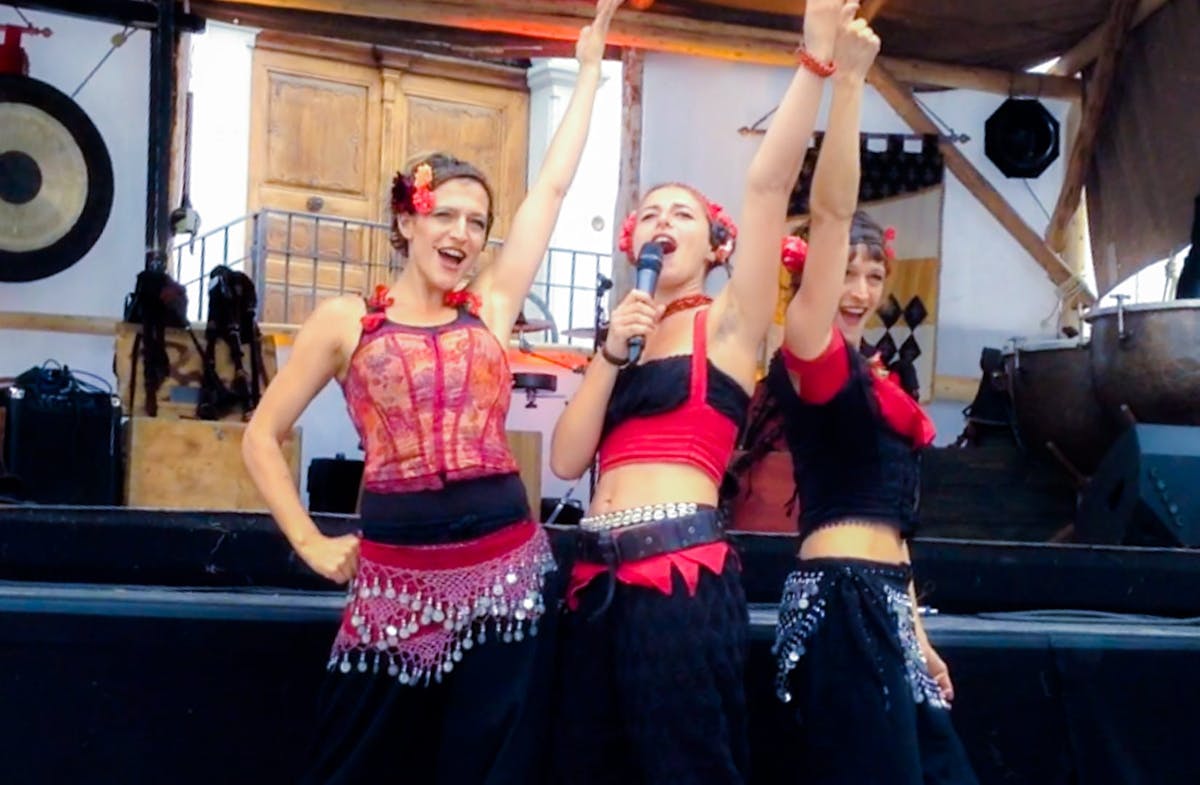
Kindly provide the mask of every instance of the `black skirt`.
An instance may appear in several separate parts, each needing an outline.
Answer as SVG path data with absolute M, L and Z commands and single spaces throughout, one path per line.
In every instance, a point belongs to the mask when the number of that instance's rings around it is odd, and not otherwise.
M 978 785 L 952 723 L 949 708 L 926 668 L 916 639 L 912 604 L 908 593 L 909 567 L 853 559 L 827 558 L 804 560 L 785 582 L 774 652 L 778 659 L 777 695 L 788 704 L 797 723 L 799 744 L 790 752 L 796 782 L 808 785 Z
M 690 596 L 682 577 L 676 572 L 670 596 L 649 588 L 616 584 L 610 605 L 595 615 L 604 604 L 612 576 L 601 576 L 582 591 L 578 610 L 566 612 L 561 620 L 560 667 L 556 697 L 554 785 L 742 785 L 747 782 L 749 751 L 744 675 L 749 629 L 747 607 L 734 559 L 731 555 L 721 576 L 702 569 L 695 596 Z

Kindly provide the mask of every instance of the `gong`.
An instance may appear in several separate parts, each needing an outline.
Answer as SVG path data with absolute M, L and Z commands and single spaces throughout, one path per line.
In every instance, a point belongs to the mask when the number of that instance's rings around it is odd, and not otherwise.
M 94 124 L 71 98 L 46 83 L 20 75 L 0 74 L 0 169 L 0 282 L 27 282 L 46 278 L 61 272 L 80 260 L 96 242 L 109 218 L 113 196 L 113 169 L 106 146 Z

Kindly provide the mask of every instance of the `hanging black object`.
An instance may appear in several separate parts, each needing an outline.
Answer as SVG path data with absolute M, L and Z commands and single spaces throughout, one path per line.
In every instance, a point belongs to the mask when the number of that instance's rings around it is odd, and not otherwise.
M 108 221 L 113 199 L 113 170 L 108 151 L 95 125 L 73 100 L 49 84 L 18 74 L 0 74 L 0 172 L 0 282 L 27 282 L 51 277 L 76 263 L 92 248 Z
M 1003 174 L 1010 178 L 1037 178 L 1058 158 L 1060 150 L 1060 126 L 1058 121 L 1038 100 L 1009 98 L 985 122 L 985 153 Z

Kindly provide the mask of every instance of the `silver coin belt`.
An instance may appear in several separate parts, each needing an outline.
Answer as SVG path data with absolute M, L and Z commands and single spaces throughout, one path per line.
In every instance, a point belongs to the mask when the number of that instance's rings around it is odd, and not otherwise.
M 806 652 L 806 645 L 825 616 L 826 602 L 820 595 L 823 572 L 816 570 L 797 570 L 787 575 L 779 608 L 779 618 L 772 653 L 777 659 L 776 692 L 778 698 L 786 703 L 793 699 L 788 685 L 789 676 Z
M 538 527 L 532 538 L 507 553 L 481 563 L 447 569 L 402 568 L 363 559 L 349 592 L 347 606 L 327 667 L 342 673 L 385 673 L 405 685 L 423 685 L 442 681 L 474 646 L 486 643 L 489 637 L 505 643 L 519 642 L 538 633 L 538 621 L 545 611 L 543 588 L 545 576 L 557 567 L 545 531 Z
M 904 653 L 907 679 L 910 685 L 915 704 L 925 702 L 935 708 L 948 709 L 949 705 L 933 677 L 929 674 L 927 661 L 921 649 L 916 633 L 912 600 L 909 594 L 885 585 L 884 590 L 890 610 L 896 618 L 900 643 Z
M 579 524 L 582 530 L 592 532 L 601 532 L 614 530 L 640 524 L 658 521 L 685 518 L 696 514 L 700 506 L 693 502 L 676 503 L 672 502 L 649 505 L 582 518 Z

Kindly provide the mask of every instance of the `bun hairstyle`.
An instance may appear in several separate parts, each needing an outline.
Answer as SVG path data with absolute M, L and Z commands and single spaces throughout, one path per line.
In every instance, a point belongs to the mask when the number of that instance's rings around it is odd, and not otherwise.
M 482 186 L 487 195 L 488 205 L 485 231 L 489 233 L 494 221 L 494 195 L 487 177 L 474 165 L 448 154 L 439 152 L 415 158 L 404 172 L 397 172 L 393 179 L 390 197 L 392 215 L 390 233 L 391 245 L 402 254 L 407 255 L 408 243 L 399 230 L 399 218 L 403 215 L 426 214 L 433 208 L 431 193 L 447 181 L 458 179 L 470 179 Z
M 727 263 L 735 250 L 738 231 L 737 225 L 720 204 L 712 201 L 694 187 L 681 183 L 669 182 L 657 185 L 645 192 L 646 196 L 664 188 L 672 187 L 684 190 L 691 194 L 703 208 L 709 224 L 709 240 L 711 248 L 716 252 L 716 258 L 709 266 L 709 270 Z M 637 221 L 638 210 L 634 210 L 627 216 L 622 225 L 618 242 L 618 249 L 624 253 L 631 264 L 637 263 L 632 238 Z

